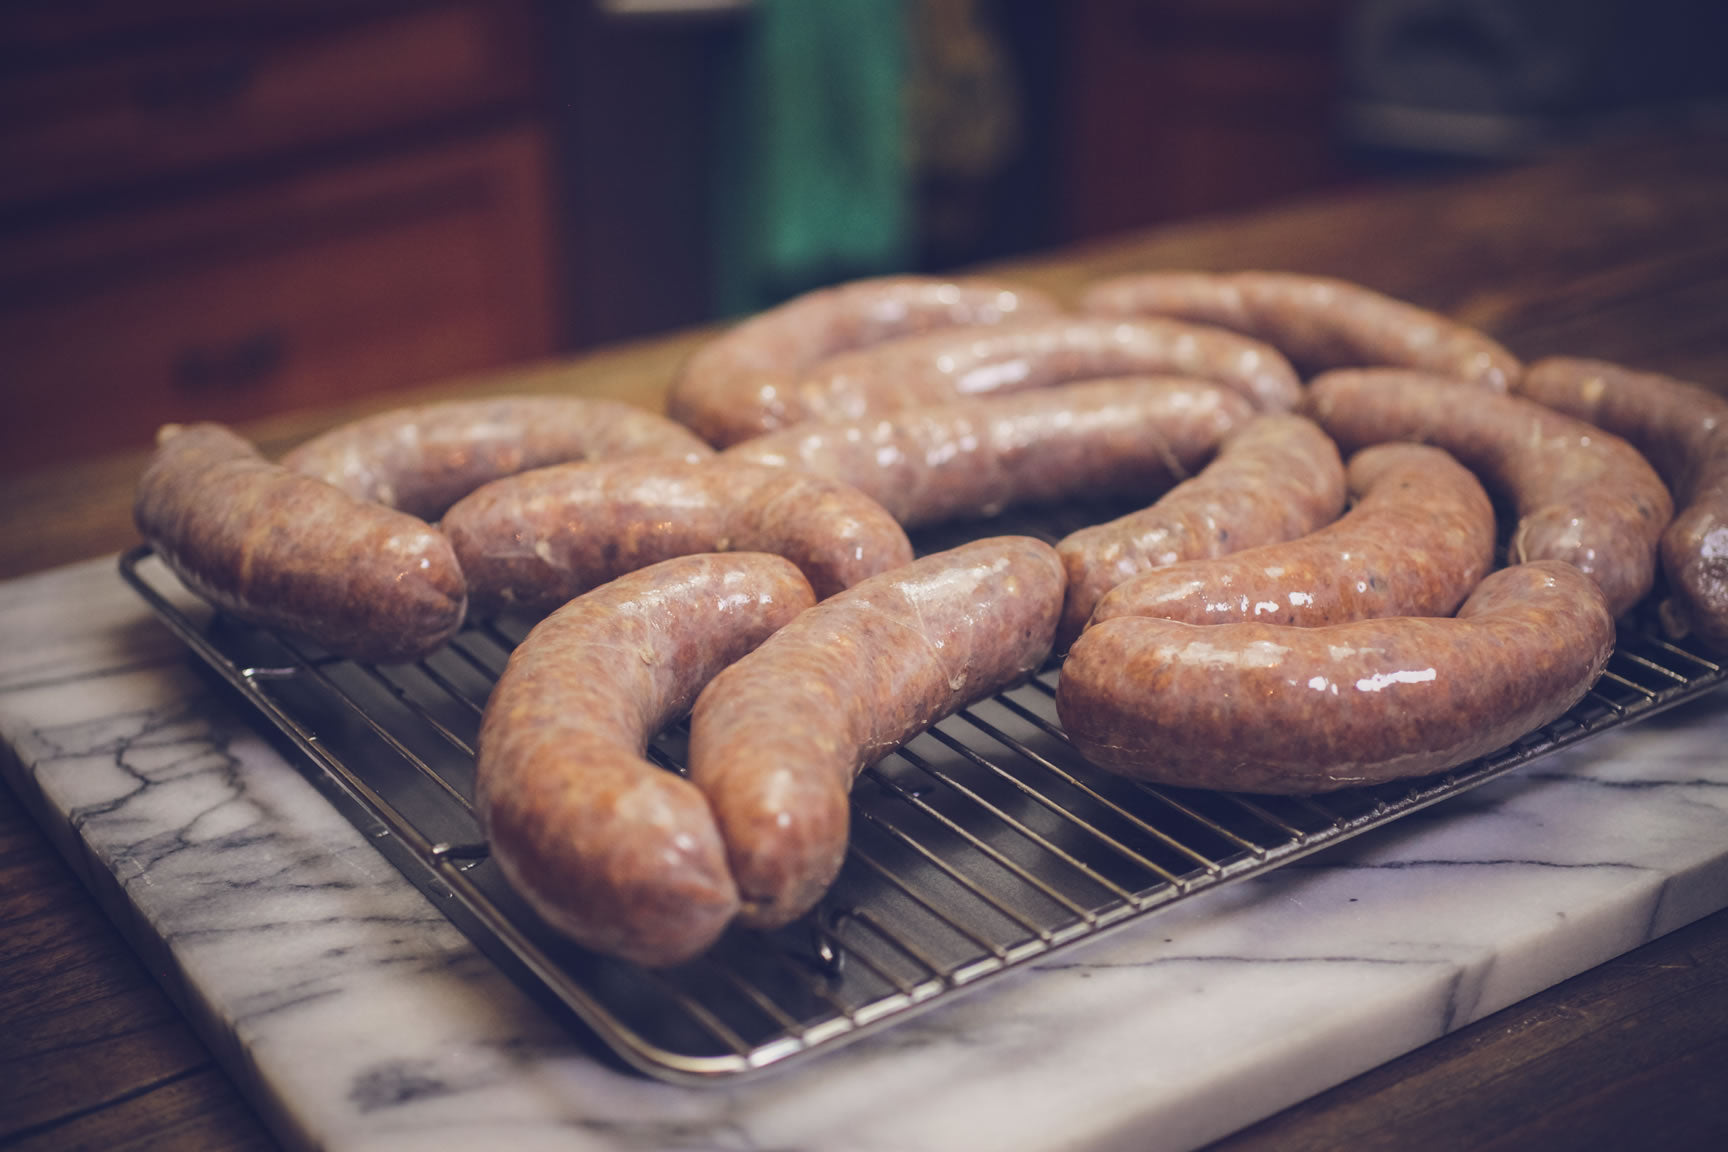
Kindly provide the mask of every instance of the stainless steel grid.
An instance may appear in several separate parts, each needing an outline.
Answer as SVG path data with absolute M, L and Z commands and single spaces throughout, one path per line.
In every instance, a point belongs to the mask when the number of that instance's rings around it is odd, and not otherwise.
M 948 719 L 864 773 L 854 791 L 852 845 L 840 878 L 814 914 L 774 934 L 734 929 L 707 957 L 658 973 L 587 953 L 549 931 L 509 888 L 490 859 L 471 806 L 474 746 L 485 697 L 527 624 L 486 622 L 470 626 L 444 650 L 415 665 L 368 666 L 340 660 L 188 604 L 168 569 L 142 548 L 121 557 L 122 574 L 205 663 L 262 712 L 316 770 L 309 774 L 344 812 L 486 952 L 553 1011 L 573 1018 L 624 1063 L 656 1077 L 681 1082 L 713 1082 L 783 1067 L 1199 892 L 1264 871 L 1488 781 L 1555 750 L 1701 695 L 1722 681 L 1725 669 L 1703 654 L 1662 639 L 1652 617 L 1623 628 L 1618 649 L 1598 687 L 1566 716 L 1491 756 L 1439 776 L 1312 797 L 1262 797 L 1148 786 L 1092 769 L 1064 739 L 1053 706 L 1057 667 Z M 687 732 L 679 727 L 660 736 L 649 754 L 667 769 L 679 770 Z M 1068 526 L 1046 519 L 1039 535 L 1059 536 Z M 958 542 L 926 536 L 924 551 Z

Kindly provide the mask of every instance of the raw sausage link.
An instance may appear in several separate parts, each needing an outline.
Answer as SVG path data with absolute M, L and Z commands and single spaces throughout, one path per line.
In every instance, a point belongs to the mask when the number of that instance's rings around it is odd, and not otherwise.
M 1291 410 L 1300 399 L 1300 380 L 1283 356 L 1267 344 L 1221 329 L 1158 317 L 1118 320 L 1089 317 L 1053 317 L 988 328 L 968 327 L 903 338 L 825 359 L 798 381 L 785 406 L 785 419 L 853 420 L 894 410 L 948 402 L 972 396 L 1023 391 L 1082 380 L 1133 375 L 1177 375 L 1219 383 L 1238 392 L 1261 410 Z
M 903 526 L 912 527 L 954 519 L 991 516 L 1012 505 L 1115 492 L 1159 493 L 1209 461 L 1223 437 L 1252 416 L 1252 407 L 1238 395 L 1216 385 L 1179 378 L 1129 378 L 1063 386 L 1031 393 L 974 399 L 889 413 L 879 418 L 833 424 L 809 422 L 734 445 L 721 458 L 799 469 L 849 483 L 882 504 Z
M 1522 371 L 1519 359 L 1484 333 L 1438 314 L 1345 280 L 1280 272 L 1248 271 L 1238 273 L 1160 272 L 1127 275 L 1095 283 L 1081 298 L 1083 311 L 1123 316 L 1166 315 L 1227 328 L 1268 342 L 1307 372 L 1343 367 L 1402 366 L 1457 377 L 1503 393 Z
M 1067 536 L 1056 546 L 1066 569 L 1067 597 L 1056 644 L 1063 650 L 1077 637 L 1102 596 L 1116 585 L 1155 568 L 1187 560 L 1221 556 L 1239 550 L 1301 537 L 1334 520 L 1344 508 L 1346 497 L 1345 471 L 1335 444 L 1311 420 L 1291 414 L 1265 414 L 1228 436 L 1216 458 L 1197 476 L 1176 486 L 1151 506 L 1103 524 L 1089 526 Z
M 549 923 L 587 947 L 646 965 L 678 964 L 709 948 L 733 918 L 739 902 L 713 816 L 701 792 L 686 780 L 643 759 L 649 741 L 661 727 L 682 715 L 705 683 L 815 601 L 797 568 L 777 556 L 739 553 L 680 557 L 628 575 L 570 602 L 536 626 L 513 652 L 485 707 L 477 752 L 476 802 L 495 858 L 510 881 Z
M 1116 587 L 1098 603 L 1091 624 L 1119 616 L 1152 616 L 1198 624 L 1257 621 L 1307 627 L 1389 616 L 1450 616 L 1493 566 L 1496 522 L 1490 499 L 1474 475 L 1440 449 L 1418 444 L 1392 443 L 1366 448 L 1351 459 L 1346 472 L 1354 504 L 1338 521 L 1299 539 L 1250 549 L 1219 558 L 1190 561 L 1155 570 Z
M 1708 442 L 1715 429 L 1728 423 L 1728 399 L 1708 390 L 1661 374 L 1636 371 L 1607 361 L 1568 357 L 1549 357 L 1533 363 L 1515 388 L 1517 394 L 1616 434 L 1636 446 L 1659 472 L 1677 498 L 1683 502 L 1692 488 L 1693 476 L 1709 454 Z
M 1678 638 L 1693 633 L 1720 653 L 1728 653 L 1728 552 L 1721 543 L 1728 539 L 1728 427 L 1714 430 L 1702 454 L 1701 466 L 1693 473 L 1686 506 L 1676 515 L 1660 541 L 1660 554 L 1670 591 L 1659 612 L 1666 632 Z
M 680 370 L 669 391 L 668 413 L 710 443 L 723 447 L 797 421 L 787 410 L 791 388 L 800 374 L 826 356 L 911 334 L 956 325 L 987 325 L 1058 312 L 1057 302 L 1042 292 L 987 279 L 904 276 L 863 279 L 808 293 L 743 321 L 699 348 Z
M 905 531 L 874 500 L 839 482 L 790 470 L 739 462 L 638 458 L 553 466 L 494 481 L 454 504 L 441 522 L 466 575 L 473 611 L 488 614 L 511 606 L 543 612 L 622 574 L 677 555 L 738 550 L 775 553 L 795 562 L 822 598 L 913 559 Z
M 1728 553 L 1717 542 L 1728 538 L 1728 398 L 1665 375 L 1636 371 L 1601 360 L 1555 357 L 1533 363 L 1518 386 L 1519 392 L 1538 402 L 1587 421 L 1624 438 L 1640 449 L 1669 485 L 1680 508 L 1660 540 L 1660 557 L 1669 588 L 1659 614 L 1666 632 L 1677 638 L 1694 634 L 1719 651 L 1728 651 Z
M 768 927 L 786 923 L 810 909 L 837 876 L 847 843 L 849 793 L 857 773 L 942 717 L 1035 671 L 1048 657 L 1063 592 L 1061 566 L 1051 547 L 1027 537 L 996 537 L 929 555 L 819 604 L 716 678 L 698 699 L 692 717 L 688 764 L 690 777 L 710 798 L 724 839 L 747 923 Z
M 295 474 L 265 459 L 251 443 L 219 424 L 164 427 L 156 452 L 137 486 L 133 517 L 141 533 L 192 591 L 237 618 L 309 637 L 334 654 L 375 663 L 419 659 L 440 647 L 461 625 L 466 602 L 463 576 L 446 537 L 419 519 L 349 495 L 321 481 Z
M 1442 446 L 1481 478 L 1491 492 L 1512 504 L 1519 519 L 1508 548 L 1513 563 L 1545 558 L 1569 561 L 1597 580 L 1617 616 L 1652 590 L 1658 540 L 1672 515 L 1672 501 L 1660 478 L 1636 449 L 1623 440 L 1522 397 L 1481 392 L 1460 393 L 1457 380 L 1417 372 L 1390 370 L 1342 370 L 1322 375 L 1309 386 L 1311 412 L 1346 452 L 1386 440 L 1413 440 Z
M 1614 621 L 1596 584 L 1572 566 L 1551 560 L 1498 570 L 1481 583 L 1454 618 L 1396 617 L 1306 629 L 1258 622 L 1204 626 L 1146 617 L 1123 617 L 1096 624 L 1077 641 L 1061 672 L 1056 703 L 1065 732 L 1090 761 L 1121 774 L 1177 786 L 1278 793 L 1318 792 L 1437 772 L 1488 754 L 1565 713 L 1599 678 L 1615 645 Z
M 625 403 L 596 398 L 556 396 L 523 396 L 484 400 L 445 402 L 392 410 L 337 427 L 294 448 L 281 460 L 285 467 L 335 485 L 352 495 L 433 519 L 461 497 L 490 480 L 533 468 L 574 460 L 650 456 L 695 460 L 712 455 L 712 449 L 688 430 L 665 417 Z

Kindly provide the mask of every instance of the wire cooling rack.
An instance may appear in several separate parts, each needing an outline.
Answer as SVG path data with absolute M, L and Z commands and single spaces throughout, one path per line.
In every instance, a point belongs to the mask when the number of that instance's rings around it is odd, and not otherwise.
M 1663 639 L 1651 613 L 1623 623 L 1617 650 L 1597 687 L 1566 715 L 1501 751 L 1436 777 L 1306 797 L 1266 797 L 1151 786 L 1104 773 L 1088 765 L 1064 738 L 1053 706 L 1058 667 L 950 717 L 863 773 L 854 791 L 851 847 L 840 877 L 814 913 L 773 934 L 733 928 L 706 956 L 675 969 L 651 971 L 584 951 L 548 929 L 506 883 L 489 854 L 473 810 L 473 751 L 486 696 L 527 624 L 489 621 L 471 624 L 443 650 L 414 665 L 371 666 L 342 660 L 194 606 L 162 561 L 142 547 L 121 557 L 121 573 L 192 650 L 303 752 L 309 773 L 345 814 L 479 946 L 550 1009 L 575 1019 L 627 1065 L 663 1080 L 712 1083 L 780 1068 L 904 1018 L 974 986 L 1203 891 L 1262 872 L 1491 780 L 1552 752 L 1698 696 L 1722 682 L 1724 669 L 1704 654 Z M 668 770 L 680 770 L 687 731 L 679 726 L 656 739 L 649 755 Z M 1072 526 L 1048 517 L 1032 531 L 1053 540 Z M 925 534 L 919 551 L 938 550 L 966 538 Z

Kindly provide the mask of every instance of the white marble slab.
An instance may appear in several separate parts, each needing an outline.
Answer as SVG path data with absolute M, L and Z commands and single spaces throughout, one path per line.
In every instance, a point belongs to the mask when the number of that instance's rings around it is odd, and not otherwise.
M 743 1085 L 681 1089 L 611 1070 L 503 978 L 204 680 L 105 559 L 0 586 L 0 733 L 18 755 L 13 783 L 147 952 L 162 959 L 211 1041 L 287 1143 L 336 1149 L 895 1149 L 1186 1149 L 1218 1137 L 1728 904 L 1728 700 L 1718 694 L 1633 728 L 1618 730 L 1470 793 L 1257 879 L 1208 893 L 801 1067 Z

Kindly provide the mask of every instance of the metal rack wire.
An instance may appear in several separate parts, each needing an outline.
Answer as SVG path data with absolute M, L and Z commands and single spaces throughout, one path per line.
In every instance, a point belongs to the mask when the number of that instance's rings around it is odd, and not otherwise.
M 863 773 L 854 792 L 851 850 L 841 875 L 815 914 L 771 935 L 735 928 L 705 957 L 676 969 L 652 972 L 586 952 L 548 930 L 508 886 L 491 860 L 472 809 L 473 751 L 486 695 L 527 626 L 484 622 L 467 627 L 446 649 L 415 665 L 370 666 L 339 660 L 188 604 L 167 568 L 142 547 L 120 558 L 123 576 L 205 663 L 246 698 L 299 749 L 332 800 L 484 950 L 545 1003 L 576 1018 L 626 1064 L 664 1080 L 710 1083 L 786 1066 L 1199 892 L 1264 871 L 1513 771 L 1540 756 L 1696 697 L 1721 683 L 1725 670 L 1703 654 L 1663 639 L 1651 618 L 1625 629 L 1605 677 L 1569 714 L 1498 753 L 1439 776 L 1311 797 L 1267 797 L 1156 787 L 1106 774 L 1087 764 L 1063 737 L 1053 706 L 1057 667 L 951 717 Z M 688 732 L 680 727 L 658 737 L 649 755 L 678 771 Z

